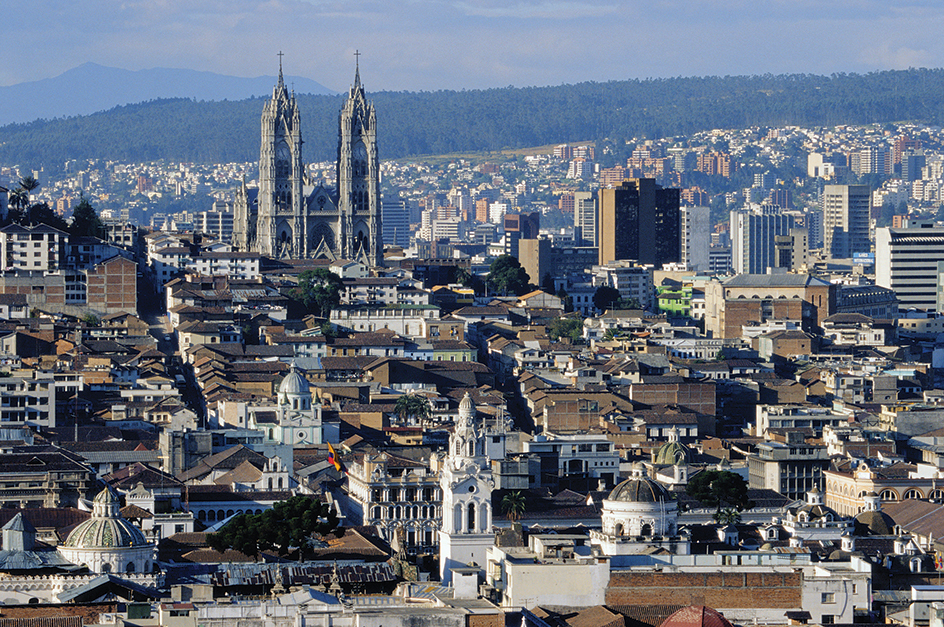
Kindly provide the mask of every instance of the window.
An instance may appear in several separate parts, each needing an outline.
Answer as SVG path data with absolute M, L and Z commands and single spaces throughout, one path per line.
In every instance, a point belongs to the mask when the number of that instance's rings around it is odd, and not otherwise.
M 831 592 L 823 592 L 821 595 L 821 603 L 835 603 L 835 593 Z

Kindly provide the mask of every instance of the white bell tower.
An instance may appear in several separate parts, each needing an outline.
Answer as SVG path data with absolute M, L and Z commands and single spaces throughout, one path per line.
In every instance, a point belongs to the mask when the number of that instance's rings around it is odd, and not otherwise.
M 444 586 L 452 582 L 452 568 L 465 567 L 472 563 L 484 568 L 487 547 L 493 546 L 491 494 L 494 484 L 482 434 L 477 428 L 475 422 L 475 407 L 467 392 L 459 404 L 459 417 L 454 433 L 450 436 L 449 447 L 441 472 L 440 481 L 443 497 L 443 518 L 440 533 L 440 576 Z

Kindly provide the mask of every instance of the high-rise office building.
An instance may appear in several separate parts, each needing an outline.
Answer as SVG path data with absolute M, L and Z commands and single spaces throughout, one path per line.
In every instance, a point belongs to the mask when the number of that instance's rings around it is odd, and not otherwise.
M 709 268 L 710 225 L 710 208 L 706 206 L 681 206 L 680 213 L 682 226 L 680 230 L 681 260 L 685 265 L 687 269 L 696 272 L 707 272 Z
M 596 199 L 591 192 L 576 192 L 573 194 L 574 200 L 574 226 L 580 228 L 583 245 L 596 247 L 598 244 L 598 211 Z
M 922 170 L 926 165 L 926 157 L 923 151 L 919 150 L 915 151 L 908 150 L 903 153 L 901 157 L 901 167 L 902 181 L 912 182 L 920 179 L 922 175 Z
M 931 311 L 941 311 L 944 305 L 944 279 L 940 271 L 944 262 L 944 228 L 936 227 L 935 222 L 930 221 L 906 221 L 905 228 L 876 228 L 875 274 L 877 285 L 894 290 L 899 300 L 899 307 L 902 311 L 913 308 Z
M 776 237 L 789 234 L 790 229 L 794 227 L 793 216 L 774 213 L 761 213 L 742 211 L 732 211 L 730 215 L 730 231 L 732 243 L 732 264 L 734 273 L 765 274 L 770 267 L 777 267 L 776 256 Z
M 406 200 L 398 199 L 384 199 L 381 204 L 383 237 L 384 244 L 405 247 L 409 247 L 411 237 L 409 208 Z
M 854 253 L 871 252 L 871 244 L 869 228 L 871 191 L 868 185 L 825 185 L 822 196 L 824 231 L 824 251 L 831 258 L 844 259 L 852 257 Z
M 601 189 L 599 193 L 599 264 L 603 265 L 616 260 L 631 260 L 661 268 L 663 264 L 681 261 L 680 230 L 680 190 L 676 188 L 662 188 L 652 178 L 625 179 L 618 187 Z

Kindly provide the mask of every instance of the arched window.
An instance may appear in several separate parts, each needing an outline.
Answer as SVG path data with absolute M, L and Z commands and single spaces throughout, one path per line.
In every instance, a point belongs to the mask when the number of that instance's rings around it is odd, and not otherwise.
M 476 512 L 474 503 L 468 503 L 468 531 L 473 533 L 476 529 Z
M 922 498 L 921 494 L 918 490 L 914 489 L 910 489 L 904 493 L 904 500 L 913 499 L 920 499 Z
M 198 520 L 205 521 L 207 517 L 206 512 L 205 510 L 200 510 L 198 513 Z
M 129 574 L 134 573 L 135 571 L 135 566 L 133 562 L 129 562 L 126 566 L 125 572 Z
M 880 497 L 883 502 L 896 502 L 899 500 L 898 495 L 895 491 L 890 489 L 886 489 L 881 492 Z
M 929 492 L 929 499 L 933 501 L 938 502 L 944 499 L 944 490 L 936 489 Z
M 651 536 L 652 534 L 652 525 L 648 523 L 644 524 L 643 524 L 640 531 L 640 535 L 645 536 Z
M 223 509 L 217 511 L 217 520 L 220 521 L 224 520 L 227 517 Z
M 108 573 L 112 572 L 112 567 L 110 563 L 107 562 L 102 564 L 102 572 L 104 573 Z
M 614 530 L 614 534 L 618 537 L 623 535 L 623 530 L 624 532 L 623 526 L 621 523 L 617 523 L 615 526 Z

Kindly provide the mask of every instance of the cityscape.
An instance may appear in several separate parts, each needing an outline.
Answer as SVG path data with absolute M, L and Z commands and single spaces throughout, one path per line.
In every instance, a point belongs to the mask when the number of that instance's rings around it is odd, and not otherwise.
M 237 163 L 72 159 L 60 164 L 0 163 L 0 527 L 0 627 L 360 627 L 658 627 L 869 624 L 944 627 L 944 131 L 937 125 L 910 122 L 716 129 L 668 137 L 604 138 L 523 148 L 385 159 L 383 110 L 371 99 L 369 70 L 357 59 L 337 113 L 336 138 L 302 137 L 305 110 L 283 76 L 280 55 L 277 80 L 259 108 L 259 159 Z M 306 142 L 337 141 L 336 160 L 306 162 Z

